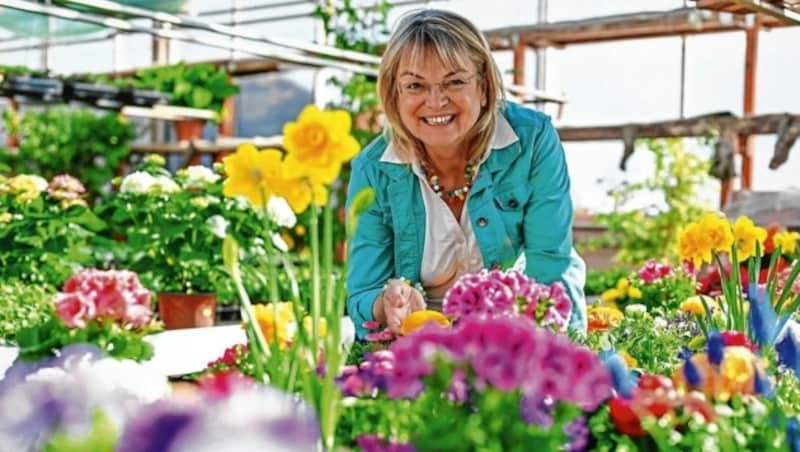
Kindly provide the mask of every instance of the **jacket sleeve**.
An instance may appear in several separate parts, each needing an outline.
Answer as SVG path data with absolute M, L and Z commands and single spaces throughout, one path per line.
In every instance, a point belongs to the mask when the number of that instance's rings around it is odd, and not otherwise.
M 570 181 L 564 151 L 557 133 L 551 122 L 547 120 L 530 144 L 533 146 L 531 170 L 529 178 L 532 194 L 526 206 L 524 220 L 526 274 L 533 277 L 539 282 L 549 284 L 556 281 L 562 281 L 572 301 L 573 309 L 569 324 L 571 330 L 586 331 L 586 306 L 584 293 L 585 275 L 585 264 L 573 248 L 572 226 L 573 218 L 573 207 L 570 195 Z
M 363 160 L 357 159 L 353 162 L 348 188 L 347 207 L 349 213 L 351 201 L 362 189 L 371 188 L 376 192 L 376 201 L 356 219 L 356 227 L 348 247 L 347 292 L 347 312 L 355 324 L 357 337 L 362 338 L 369 332 L 362 324 L 373 319 L 373 308 L 374 302 L 381 292 L 386 281 L 394 275 L 393 234 L 390 226 L 391 222 L 384 218 L 384 211 L 379 204 L 378 197 L 379 187 L 375 186 L 375 182 L 367 172 Z

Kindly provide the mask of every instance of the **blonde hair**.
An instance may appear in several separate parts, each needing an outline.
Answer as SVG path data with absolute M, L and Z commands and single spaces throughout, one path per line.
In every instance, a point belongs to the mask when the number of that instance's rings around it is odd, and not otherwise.
M 474 161 L 485 151 L 491 142 L 497 120 L 504 98 L 501 74 L 493 58 L 487 41 L 481 32 L 466 18 L 449 11 L 427 9 L 409 12 L 401 18 L 389 39 L 379 67 L 377 87 L 387 124 L 386 130 L 398 156 L 403 162 L 425 161 L 425 152 L 423 143 L 412 135 L 402 123 L 398 108 L 398 84 L 397 75 L 401 59 L 407 54 L 413 62 L 420 57 L 435 56 L 443 63 L 454 68 L 462 65 L 466 57 L 475 65 L 479 74 L 478 78 L 487 100 L 475 124 L 467 134 L 467 162 Z

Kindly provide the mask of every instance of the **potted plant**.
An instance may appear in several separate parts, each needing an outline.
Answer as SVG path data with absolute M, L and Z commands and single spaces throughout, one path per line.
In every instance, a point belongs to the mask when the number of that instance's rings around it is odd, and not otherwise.
M 136 77 L 136 82 L 139 87 L 144 87 L 171 94 L 171 105 L 213 110 L 216 114 L 213 121 L 218 124 L 225 114 L 223 104 L 226 98 L 239 93 L 239 87 L 231 81 L 229 76 L 223 68 L 210 64 L 196 64 L 188 66 L 182 62 L 175 65 L 144 69 L 137 72 Z M 201 119 L 189 119 L 175 122 L 176 134 L 179 140 L 189 140 L 201 137 L 205 121 Z

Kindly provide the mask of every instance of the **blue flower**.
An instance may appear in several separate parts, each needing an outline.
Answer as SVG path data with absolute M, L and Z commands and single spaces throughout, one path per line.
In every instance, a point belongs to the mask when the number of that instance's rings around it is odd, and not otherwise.
M 701 383 L 702 379 L 700 375 L 699 371 L 696 366 L 691 359 L 685 360 L 683 370 L 684 376 L 688 384 L 693 387 L 697 386 Z
M 626 398 L 630 398 L 633 390 L 637 383 L 636 375 L 630 372 L 623 358 L 616 352 L 605 358 L 601 358 L 611 374 L 614 388 L 619 394 Z
M 707 355 L 710 363 L 715 366 L 719 366 L 723 360 L 724 352 L 724 341 L 718 330 L 712 330 L 709 334 L 707 340 Z
M 789 329 L 784 336 L 784 338 L 775 346 L 778 356 L 778 362 L 783 365 L 793 370 L 798 377 L 800 377 L 800 347 L 795 337 L 793 330 Z
M 752 338 L 762 347 L 771 346 L 775 338 L 778 321 L 777 315 L 771 303 L 764 288 L 760 288 L 755 284 L 750 284 L 748 288 L 748 298 L 750 303 L 749 318 L 749 324 Z

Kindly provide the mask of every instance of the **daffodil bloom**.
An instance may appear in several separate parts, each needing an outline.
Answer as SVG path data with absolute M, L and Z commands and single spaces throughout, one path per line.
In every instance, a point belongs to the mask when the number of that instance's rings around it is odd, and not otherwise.
M 351 125 L 351 115 L 344 110 L 326 111 L 319 110 L 312 104 L 303 109 L 296 122 L 287 122 L 283 129 L 284 140 L 283 144 L 287 152 L 285 161 L 287 170 L 287 175 L 292 178 L 296 177 L 307 178 L 315 184 L 330 184 L 337 178 L 343 163 L 353 158 L 360 149 L 360 145 L 350 133 Z
M 616 288 L 612 288 L 605 291 L 601 294 L 601 298 L 605 303 L 609 304 L 614 302 L 622 296 L 621 292 Z
M 632 299 L 641 299 L 642 297 L 642 293 L 640 289 L 636 287 L 632 286 L 630 286 L 627 293 L 628 297 Z
M 797 248 L 797 242 L 800 238 L 800 233 L 792 231 L 781 231 L 783 232 L 776 233 L 773 237 L 773 241 L 776 247 L 779 247 L 783 253 L 792 254 L 796 252 Z
M 257 322 L 267 342 L 271 344 L 276 343 L 282 349 L 286 348 L 294 338 L 296 331 L 296 321 L 293 309 L 291 303 L 285 302 L 275 304 L 257 305 L 253 306 Z
M 697 268 L 703 264 L 712 262 L 714 252 L 725 252 L 729 251 L 733 242 L 733 236 L 730 225 L 726 219 L 715 213 L 709 213 L 696 222 L 690 224 L 678 233 L 678 253 L 682 260 L 691 261 Z
M 736 221 L 733 227 L 733 233 L 735 241 L 738 261 L 743 261 L 756 254 L 757 242 L 761 250 L 763 250 L 765 241 L 767 236 L 767 231 L 763 228 L 755 226 L 751 219 L 745 216 L 741 216 Z
M 406 335 L 411 334 L 422 328 L 425 325 L 431 322 L 438 324 L 445 327 L 449 326 L 450 322 L 443 314 L 437 311 L 427 310 L 420 310 L 410 314 L 404 318 L 400 328 L 400 335 Z

